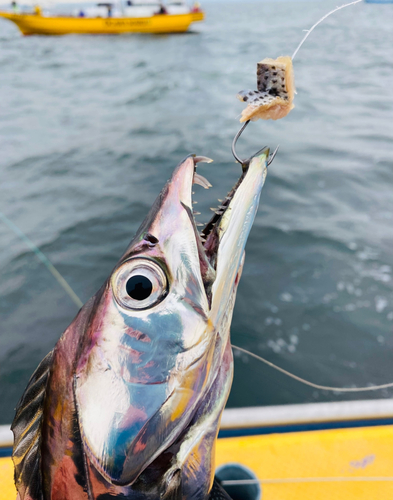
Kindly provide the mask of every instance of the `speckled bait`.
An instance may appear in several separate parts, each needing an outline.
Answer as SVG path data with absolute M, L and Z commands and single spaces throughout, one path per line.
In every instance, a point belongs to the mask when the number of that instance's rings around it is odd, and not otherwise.
M 285 117 L 294 107 L 293 101 L 295 92 L 294 76 L 291 56 L 281 56 L 276 59 L 266 58 L 257 64 L 257 86 L 258 90 L 243 90 L 239 92 L 237 96 L 240 101 L 247 102 L 247 106 L 243 111 L 239 122 L 254 121 L 261 119 L 267 120 L 270 119 L 276 120 Z
M 240 121 L 247 124 L 250 121 L 255 121 L 259 119 L 270 120 L 268 119 L 276 120 L 285 117 L 294 107 L 293 100 L 296 92 L 295 90 L 293 66 L 293 61 L 303 44 L 315 28 L 328 17 L 339 10 L 358 3 L 362 2 L 362 0 L 355 0 L 351 2 L 337 7 L 326 14 L 315 23 L 306 33 L 292 55 L 293 56 L 281 56 L 276 59 L 266 58 L 261 61 L 257 64 L 257 90 L 242 90 L 237 94 L 237 98 L 241 101 L 247 103 L 247 107 L 242 111 Z
M 232 383 L 233 363 L 229 332 L 237 287 L 244 259 L 244 247 L 255 216 L 266 174 L 267 154 L 265 150 L 244 166 L 241 178 L 199 236 L 192 210 L 192 186 L 194 182 L 208 187 L 208 181 L 196 173 L 197 163 L 206 159 L 189 156 L 177 167 L 116 267 L 97 294 L 84 305 L 75 319 L 34 373 L 17 408 L 12 428 L 15 438 L 13 457 L 18 498 L 24 500 L 107 500 L 112 498 L 145 500 L 221 498 L 225 494 L 214 481 L 214 449 L 220 418 Z

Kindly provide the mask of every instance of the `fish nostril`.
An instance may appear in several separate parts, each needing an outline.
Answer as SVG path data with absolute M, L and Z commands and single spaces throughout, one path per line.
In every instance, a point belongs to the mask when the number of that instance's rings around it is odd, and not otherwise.
M 151 234 L 150 233 L 146 233 L 143 238 L 146 241 L 152 244 L 153 245 L 157 244 L 159 242 L 158 238 L 157 238 Z

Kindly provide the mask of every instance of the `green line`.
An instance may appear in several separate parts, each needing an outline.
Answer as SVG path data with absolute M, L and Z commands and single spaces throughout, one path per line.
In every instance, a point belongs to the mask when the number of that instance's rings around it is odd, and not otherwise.
M 24 234 L 22 230 L 11 221 L 7 216 L 0 212 L 0 219 L 17 235 L 46 267 L 53 276 L 62 287 L 77 307 L 80 308 L 83 306 L 83 303 L 60 273 L 53 265 L 41 250 Z

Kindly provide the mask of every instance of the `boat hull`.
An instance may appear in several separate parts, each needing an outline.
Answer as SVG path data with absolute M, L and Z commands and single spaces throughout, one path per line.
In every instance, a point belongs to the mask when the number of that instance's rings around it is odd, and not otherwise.
M 47 17 L 31 14 L 17 14 L 0 12 L 0 16 L 15 23 L 20 30 L 25 35 L 62 35 L 71 34 L 110 35 L 132 33 L 151 33 L 155 34 L 176 33 L 186 32 L 192 23 L 204 20 L 204 16 L 203 12 L 172 15 L 168 14 L 164 15 L 156 15 L 149 17 L 119 18 Z
M 393 460 L 393 400 L 368 400 L 350 402 L 320 403 L 259 408 L 230 409 L 224 411 L 218 440 L 216 446 L 216 474 L 219 479 L 224 479 L 225 467 L 239 467 L 248 474 L 246 481 L 258 485 L 257 495 L 244 494 L 240 488 L 236 497 L 257 500 L 385 500 L 393 499 L 393 482 L 392 478 Z M 0 425 L 0 500 L 12 500 L 16 494 L 13 479 L 13 467 L 11 459 L 12 434 L 7 426 L 3 426 L 3 433 Z M 251 483 L 237 486 L 238 488 L 249 487 Z
M 393 465 L 392 447 L 393 435 L 393 426 L 377 426 L 379 427 L 325 430 L 239 437 L 218 439 L 216 450 L 216 464 L 219 468 L 228 464 L 239 463 L 253 472 L 260 482 L 263 500 L 328 500 L 337 499 L 348 500 L 393 499 L 393 482 L 391 476 L 391 469 Z M 17 496 L 13 479 L 13 465 L 10 457 L 2 457 L 0 461 L 0 500 L 13 500 Z

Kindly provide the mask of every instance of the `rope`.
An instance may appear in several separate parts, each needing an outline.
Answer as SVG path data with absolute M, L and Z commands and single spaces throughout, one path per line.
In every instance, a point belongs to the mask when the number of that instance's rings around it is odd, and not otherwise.
M 83 306 L 83 302 L 79 298 L 68 283 L 54 266 L 38 247 L 27 237 L 19 227 L 10 220 L 7 216 L 0 212 L 0 219 L 17 235 L 36 256 L 46 267 L 60 285 L 65 291 L 77 307 L 80 308 Z
M 376 385 L 365 387 L 347 388 L 326 386 L 313 383 L 294 374 L 278 366 L 264 358 L 245 349 L 238 346 L 232 344 L 232 348 L 244 353 L 268 365 L 269 366 L 303 384 L 317 389 L 330 391 L 346 393 L 353 392 L 362 392 L 379 390 L 388 388 L 393 387 L 393 383 L 389 383 L 380 385 Z

